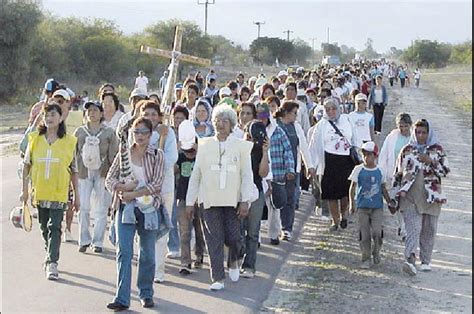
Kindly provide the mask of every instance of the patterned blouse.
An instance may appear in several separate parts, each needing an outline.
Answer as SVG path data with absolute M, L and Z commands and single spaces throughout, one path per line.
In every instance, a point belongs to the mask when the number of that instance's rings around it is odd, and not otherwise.
M 442 146 L 438 144 L 432 145 L 427 147 L 425 153 L 428 154 L 432 161 L 432 163 L 427 165 L 419 160 L 418 157 L 422 152 L 418 151 L 417 147 L 408 143 L 402 149 L 397 161 L 394 177 L 394 188 L 398 188 L 397 196 L 400 196 L 401 191 L 408 192 L 414 183 L 418 173 L 422 171 L 424 178 L 424 184 L 427 195 L 427 202 L 431 204 L 436 203 L 443 204 L 447 202 L 446 196 L 442 194 L 441 187 L 441 178 L 446 176 L 450 171 L 446 157 Z

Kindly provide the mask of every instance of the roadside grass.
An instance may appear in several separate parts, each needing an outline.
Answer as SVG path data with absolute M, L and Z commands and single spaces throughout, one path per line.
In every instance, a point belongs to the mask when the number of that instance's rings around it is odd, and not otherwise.
M 440 69 L 429 69 L 425 70 L 421 80 L 420 86 L 423 87 L 424 84 L 429 87 L 438 98 L 448 103 L 452 103 L 456 109 L 460 110 L 472 119 L 472 66 L 453 65 Z

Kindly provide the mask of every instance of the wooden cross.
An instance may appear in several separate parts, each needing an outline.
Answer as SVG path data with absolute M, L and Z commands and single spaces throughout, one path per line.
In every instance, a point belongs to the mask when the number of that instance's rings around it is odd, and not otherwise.
M 170 108 L 173 101 L 175 101 L 174 97 L 174 86 L 176 82 L 179 63 L 179 61 L 183 61 L 204 66 L 208 66 L 211 64 L 211 60 L 194 56 L 181 53 L 183 29 L 182 25 L 177 25 L 176 28 L 173 46 L 173 50 L 171 51 L 154 48 L 142 45 L 139 52 L 165 57 L 171 59 L 169 70 L 169 74 L 166 86 L 163 95 L 162 104 L 162 108 Z M 164 111 L 166 121 L 168 118 L 169 112 Z

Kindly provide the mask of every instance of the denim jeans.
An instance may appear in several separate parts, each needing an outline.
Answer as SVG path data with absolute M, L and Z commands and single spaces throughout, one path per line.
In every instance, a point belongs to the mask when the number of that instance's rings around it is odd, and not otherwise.
M 117 238 L 116 258 L 117 268 L 117 289 L 114 301 L 126 306 L 130 306 L 131 284 L 132 264 L 134 237 L 137 231 L 139 238 L 138 271 L 137 284 L 140 299 L 149 298 L 153 298 L 153 284 L 155 265 L 155 245 L 157 234 L 157 230 L 144 230 L 144 216 L 137 207 L 135 213 L 137 221 L 136 224 L 122 224 L 122 218 L 123 206 L 117 211 L 115 223 Z
M 176 199 L 173 203 L 173 206 L 171 216 L 171 220 L 173 228 L 170 230 L 167 245 L 169 253 L 170 252 L 179 252 L 180 250 L 180 239 L 178 225 L 178 221 L 177 204 Z
M 294 209 L 299 208 L 299 200 L 301 192 L 301 173 L 296 173 L 295 185 L 294 200 L 293 204 L 294 203 L 293 207 Z
M 255 268 L 257 253 L 259 233 L 260 231 L 260 224 L 264 205 L 265 199 L 263 192 L 260 192 L 258 199 L 252 203 L 249 211 L 249 215 L 243 220 L 242 225 L 242 230 L 245 237 L 245 255 L 244 260 L 242 266 L 243 269 L 248 269 L 255 272 Z
M 82 246 L 91 244 L 97 247 L 103 247 L 103 243 L 107 221 L 107 208 L 105 205 L 105 178 L 100 176 L 100 171 L 95 171 L 89 178 L 83 179 L 79 179 L 79 188 L 81 208 L 79 215 L 79 245 Z M 91 207 L 94 219 L 93 238 L 89 232 Z M 94 191 L 97 201 L 91 202 L 92 191 Z
M 284 183 L 272 182 L 272 195 L 273 203 L 276 208 L 280 208 L 280 213 L 282 228 L 283 231 L 287 231 L 291 232 L 293 230 L 293 226 L 295 214 L 294 200 L 295 192 L 295 180 L 288 180 Z
M 167 251 L 167 247 L 168 237 L 164 236 L 156 241 L 155 248 L 155 279 L 160 280 L 164 280 L 165 276 L 165 259 Z M 162 194 L 164 209 L 168 214 L 171 218 L 171 212 L 175 198 L 174 197 L 174 191 L 168 193 Z M 170 233 L 172 229 L 171 228 Z
M 46 253 L 45 262 L 46 264 L 53 263 L 57 263 L 59 259 L 59 255 L 61 240 L 61 225 L 63 218 L 64 214 L 64 210 L 58 209 L 53 209 L 38 207 L 38 220 L 40 224 L 40 228 L 45 245 L 45 249 Z

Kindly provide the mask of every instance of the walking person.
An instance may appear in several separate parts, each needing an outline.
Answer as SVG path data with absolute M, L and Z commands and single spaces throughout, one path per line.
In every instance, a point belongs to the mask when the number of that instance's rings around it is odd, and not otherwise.
M 406 81 L 407 77 L 407 74 L 403 67 L 399 67 L 398 76 L 400 78 L 400 82 L 401 88 L 404 88 L 405 86 Z
M 346 115 L 341 114 L 341 110 L 339 102 L 335 97 L 325 98 L 324 105 L 325 111 L 322 119 L 317 124 L 309 144 L 312 159 L 316 169 L 316 174 L 321 176 L 321 184 L 322 200 L 327 200 L 332 218 L 332 224 L 329 231 L 337 231 L 339 227 L 345 229 L 348 223 L 347 219 L 348 209 L 348 197 L 350 182 L 348 178 L 355 165 L 350 156 L 350 151 L 352 136 L 352 127 Z
M 135 79 L 134 89 L 135 88 L 137 88 L 143 90 L 146 94 L 148 90 L 148 86 L 149 82 L 148 79 L 145 75 L 144 71 L 140 70 L 138 74 L 140 75 Z
M 376 85 L 372 87 L 368 99 L 369 109 L 373 108 L 374 118 L 374 130 L 375 134 L 381 134 L 384 111 L 388 103 L 388 93 L 386 87 L 382 83 L 382 76 L 376 76 Z
M 168 231 L 171 223 L 167 214 L 162 205 L 161 191 L 164 178 L 164 156 L 163 151 L 149 144 L 153 128 L 150 120 L 140 117 L 135 120 L 131 126 L 130 130 L 133 134 L 133 142 L 130 147 L 121 145 L 121 151 L 116 156 L 106 178 L 106 187 L 112 193 L 116 193 L 120 200 L 119 207 L 116 213 L 115 222 L 115 228 L 117 237 L 116 252 L 117 274 L 117 288 L 113 302 L 108 304 L 107 308 L 116 311 L 128 309 L 130 304 L 133 248 L 135 233 L 139 235 L 139 250 L 137 284 L 140 301 L 144 308 L 154 307 L 153 294 L 153 282 L 155 271 L 155 242 Z
M 238 262 L 240 250 L 240 219 L 245 218 L 248 214 L 252 183 L 251 153 L 252 143 L 229 136 L 237 123 L 237 117 L 235 112 L 230 106 L 220 105 L 213 109 L 212 119 L 216 132 L 216 136 L 199 139 L 198 150 L 186 197 L 186 208 L 190 216 L 193 212 L 195 204 L 198 200 L 203 203 L 203 230 L 210 258 L 211 276 L 212 283 L 210 287 L 211 290 L 220 290 L 224 288 L 224 242 L 229 248 L 229 258 L 228 262 L 229 276 L 233 282 L 238 281 L 240 272 Z
M 353 144 L 357 149 L 359 153 L 363 143 L 375 140 L 374 139 L 374 118 L 372 114 L 366 111 L 367 101 L 367 97 L 364 93 L 360 93 L 355 96 L 355 100 L 356 110 L 348 114 L 348 118 L 352 126 L 353 130 Z
M 68 207 L 69 191 L 71 181 L 74 189 L 74 208 L 76 212 L 80 211 L 80 205 L 77 167 L 75 157 L 75 152 L 77 140 L 74 136 L 66 134 L 66 127 L 63 119 L 61 106 L 53 101 L 49 101 L 42 109 L 43 116 L 37 131 L 28 134 L 28 145 L 25 153 L 22 177 L 23 187 L 21 198 L 23 202 L 27 202 L 29 194 L 29 179 L 34 190 L 33 203 L 38 208 L 38 219 L 45 246 L 46 255 L 44 265 L 47 280 L 55 280 L 59 279 L 58 266 L 61 238 L 61 225 L 65 211 Z
M 179 233 L 181 252 L 181 263 L 179 273 L 183 275 L 188 275 L 192 273 L 192 266 L 196 269 L 202 268 L 205 245 L 203 232 L 201 223 L 202 219 L 202 209 L 200 205 L 196 203 L 192 213 L 186 211 L 186 195 L 188 190 L 189 180 L 191 176 L 195 162 L 197 150 L 196 140 L 197 136 L 195 132 L 194 125 L 188 120 L 181 123 L 178 131 L 180 150 L 178 160 L 176 164 L 176 169 L 178 178 L 176 190 L 177 214 L 179 225 Z M 195 236 L 195 254 L 196 258 L 193 265 L 191 255 L 191 241 L 193 228 Z
M 112 92 L 100 93 L 100 99 L 102 104 L 103 110 L 103 124 L 109 127 L 116 131 L 120 118 L 125 114 L 120 110 L 120 104 L 118 96 Z
M 79 213 L 79 252 L 85 253 L 87 248 L 92 245 L 95 253 L 101 253 L 103 250 L 103 241 L 107 223 L 107 215 L 111 200 L 111 198 L 105 195 L 105 178 L 118 150 L 118 141 L 112 128 L 106 126 L 102 123 L 103 119 L 104 109 L 100 103 L 90 101 L 85 104 L 85 115 L 86 123 L 75 130 L 74 135 L 77 139 L 76 159 L 78 167 L 79 187 L 82 207 Z M 91 208 L 94 219 L 94 224 L 93 235 L 91 238 L 90 229 L 90 216 Z M 93 190 L 98 201 L 94 203 L 94 208 L 92 208 L 91 196 Z
M 395 174 L 395 185 L 398 189 L 398 208 L 403 214 L 407 234 L 405 244 L 405 261 L 402 268 L 404 272 L 410 275 L 416 275 L 417 271 L 415 266 L 416 256 L 416 251 L 419 245 L 420 251 L 419 257 L 421 261 L 420 270 L 425 271 L 431 271 L 431 260 L 440 212 L 442 204 L 447 203 L 447 198 L 442 193 L 441 178 L 446 176 L 450 171 L 444 150 L 439 141 L 430 123 L 424 119 L 415 121 L 409 144 L 403 147 L 398 158 Z
M 397 128 L 393 130 L 389 133 L 384 141 L 377 160 L 378 161 L 378 165 L 382 171 L 387 187 L 390 187 L 389 194 L 393 197 L 396 189 L 390 188 L 393 186 L 394 174 L 397 159 L 402 148 L 409 143 L 412 120 L 408 113 L 399 113 L 396 118 L 396 124 Z M 405 225 L 402 213 L 398 210 L 396 214 L 398 226 L 398 236 L 400 236 L 402 241 L 405 241 L 406 235 Z
M 260 120 L 253 120 L 245 126 L 245 139 L 254 143 L 251 153 L 251 163 L 253 175 L 253 181 L 258 191 L 258 199 L 251 203 L 248 216 L 244 218 L 242 224 L 243 234 L 245 238 L 245 253 L 241 269 L 241 275 L 245 278 L 254 278 L 256 270 L 257 250 L 259 242 L 259 236 L 263 211 L 265 203 L 265 199 L 262 181 L 269 173 L 270 168 L 269 163 L 269 156 L 268 154 L 270 142 L 266 132 L 266 127 Z
M 349 211 L 352 215 L 356 210 L 358 214 L 359 240 L 362 257 L 361 269 L 369 269 L 371 266 L 371 255 L 375 266 L 381 263 L 380 252 L 383 240 L 383 198 L 390 204 L 390 199 L 386 189 L 382 171 L 376 164 L 378 149 L 373 140 L 363 144 L 362 148 L 363 164 L 355 166 L 349 178 L 351 184 L 349 194 Z
M 413 73 L 414 78 L 415 80 L 415 84 L 416 88 L 419 88 L 419 85 L 421 77 L 421 73 L 419 69 L 420 68 L 416 68 L 416 69 Z

